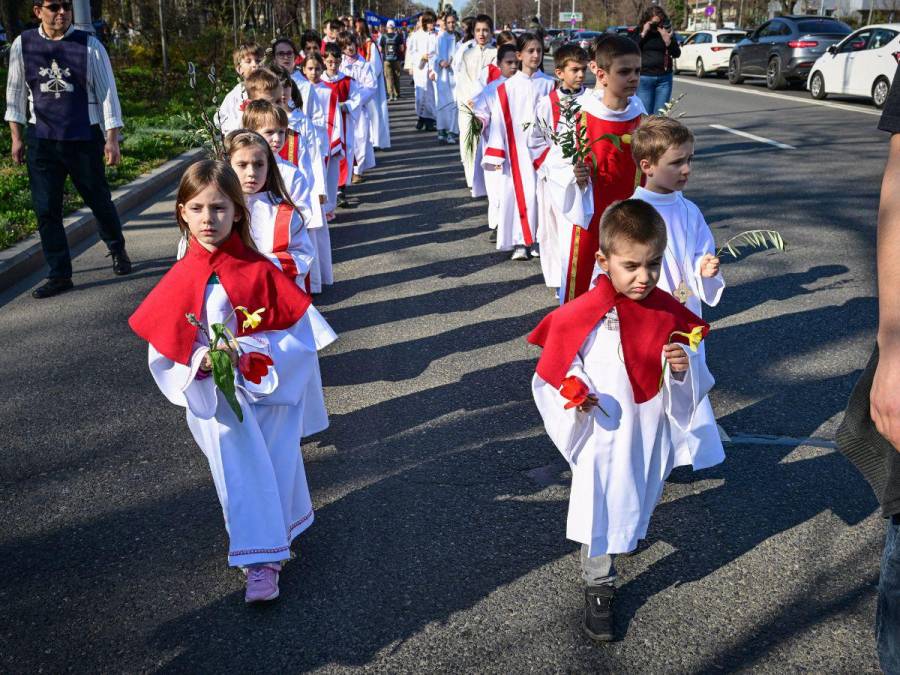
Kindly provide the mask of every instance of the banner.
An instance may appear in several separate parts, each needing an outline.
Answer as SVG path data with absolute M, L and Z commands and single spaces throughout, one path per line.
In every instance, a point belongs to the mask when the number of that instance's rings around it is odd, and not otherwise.
M 368 25 L 375 28 L 379 28 L 385 24 L 390 20 L 394 21 L 396 28 L 405 28 L 409 26 L 414 26 L 418 19 L 421 13 L 405 17 L 396 18 L 379 15 L 369 10 L 364 10 L 365 19 Z

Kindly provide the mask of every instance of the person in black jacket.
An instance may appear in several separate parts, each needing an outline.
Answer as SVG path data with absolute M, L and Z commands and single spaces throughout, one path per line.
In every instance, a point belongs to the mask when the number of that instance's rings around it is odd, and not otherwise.
M 663 9 L 656 5 L 651 5 L 642 14 L 634 35 L 638 41 L 642 54 L 642 62 L 640 82 L 637 94 L 649 114 L 657 113 L 671 99 L 673 82 L 673 59 L 680 56 L 681 50 L 675 38 L 671 22 Z

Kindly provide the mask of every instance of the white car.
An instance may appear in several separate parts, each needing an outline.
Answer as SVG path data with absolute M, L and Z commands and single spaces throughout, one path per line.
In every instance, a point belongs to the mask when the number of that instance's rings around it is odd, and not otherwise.
M 829 94 L 858 96 L 871 98 L 877 108 L 881 109 L 885 104 L 900 57 L 900 24 L 877 24 L 864 27 L 852 33 L 840 42 L 834 45 L 814 63 L 807 80 L 807 87 L 813 98 L 821 100 Z
M 738 30 L 703 30 L 694 33 L 688 37 L 681 46 L 681 55 L 674 61 L 673 68 L 676 73 L 682 70 L 691 70 L 700 78 L 712 73 L 723 74 L 727 72 L 732 49 L 737 42 L 746 37 L 746 33 Z

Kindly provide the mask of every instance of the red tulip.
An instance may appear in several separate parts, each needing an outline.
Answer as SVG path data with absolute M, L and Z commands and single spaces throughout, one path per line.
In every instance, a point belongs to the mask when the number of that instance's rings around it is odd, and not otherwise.
M 245 379 L 255 384 L 259 384 L 268 371 L 269 367 L 273 365 L 273 360 L 267 355 L 257 352 L 244 352 L 239 359 L 239 370 Z
M 563 408 L 568 409 L 582 405 L 586 401 L 590 391 L 586 383 L 576 376 L 569 376 L 563 380 L 560 390 L 560 394 L 569 401 Z

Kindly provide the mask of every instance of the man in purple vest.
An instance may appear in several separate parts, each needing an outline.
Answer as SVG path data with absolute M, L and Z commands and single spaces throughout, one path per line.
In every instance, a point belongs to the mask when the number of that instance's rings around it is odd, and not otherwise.
M 36 298 L 52 297 L 73 287 L 71 257 L 63 225 L 62 209 L 64 182 L 68 175 L 97 220 L 100 236 L 109 249 L 115 275 L 130 274 L 132 267 L 125 246 L 120 219 L 112 202 L 103 162 L 113 166 L 120 161 L 118 134 L 123 122 L 110 61 L 102 44 L 94 37 L 73 27 L 72 3 L 53 0 L 33 0 L 33 11 L 41 24 L 39 28 L 26 31 L 15 40 L 10 50 L 6 116 L 12 135 L 12 158 L 17 163 L 26 162 L 44 256 L 49 268 L 48 281 L 31 294 Z

